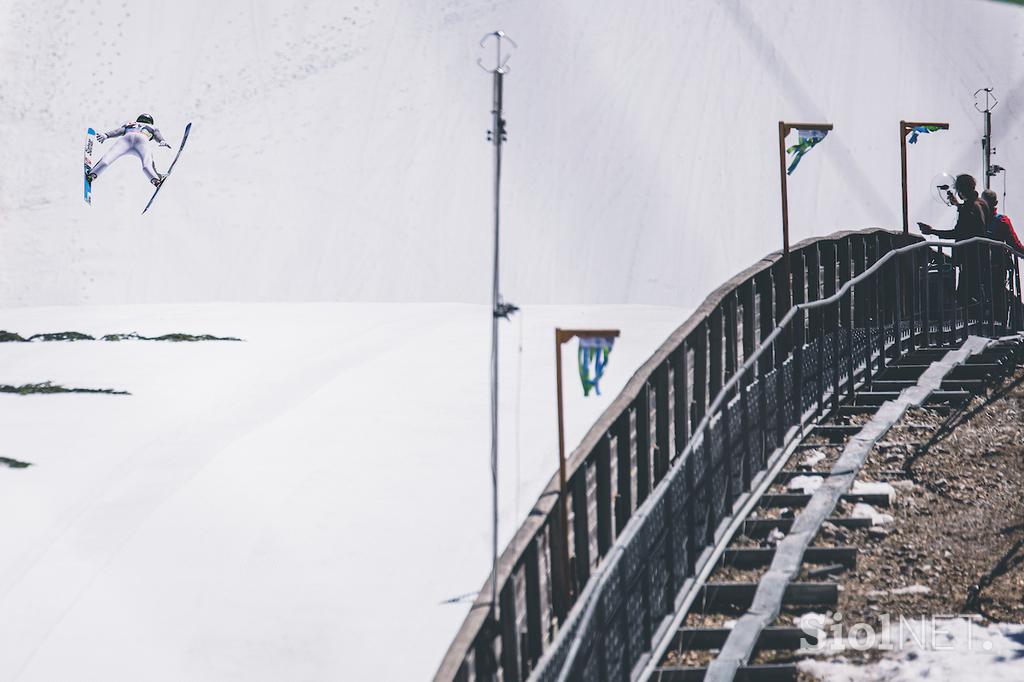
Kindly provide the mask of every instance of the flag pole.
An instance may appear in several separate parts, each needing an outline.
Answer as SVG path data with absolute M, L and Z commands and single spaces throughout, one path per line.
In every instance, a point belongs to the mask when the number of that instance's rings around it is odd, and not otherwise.
M 790 246 L 788 200 L 788 191 L 785 138 L 793 129 L 831 131 L 834 125 L 827 123 L 788 123 L 784 121 L 779 121 L 779 147 L 781 190 L 782 220 L 783 236 L 783 277 L 784 283 L 780 290 L 777 284 L 776 290 L 781 294 L 782 308 L 776 310 L 779 318 L 792 306 L 793 299 L 792 294 Z
M 903 235 L 909 234 L 908 198 L 907 163 L 907 144 L 906 137 L 908 128 L 906 121 L 900 120 L 900 127 L 901 172 Z
M 783 251 L 783 258 L 782 271 L 783 284 L 781 288 L 776 285 L 777 295 L 781 295 L 781 308 L 777 306 L 777 315 L 779 319 L 791 306 L 791 274 L 788 205 L 788 186 L 786 169 L 785 146 L 785 139 L 789 131 L 786 122 L 779 121 L 779 155 L 780 163 Z
M 555 328 L 556 395 L 558 428 L 559 474 L 559 507 L 562 551 L 559 557 L 562 567 L 561 573 L 563 577 L 561 588 L 567 606 L 571 597 L 571 582 L 569 574 L 570 563 L 569 554 L 566 457 L 565 448 L 562 367 L 562 345 L 574 338 L 619 338 L 620 330 L 588 330 Z
M 900 120 L 901 169 L 902 202 L 903 234 L 909 234 L 908 194 L 907 163 L 907 135 L 915 128 L 925 126 L 934 127 L 944 130 L 949 130 L 949 123 L 933 122 L 911 122 Z

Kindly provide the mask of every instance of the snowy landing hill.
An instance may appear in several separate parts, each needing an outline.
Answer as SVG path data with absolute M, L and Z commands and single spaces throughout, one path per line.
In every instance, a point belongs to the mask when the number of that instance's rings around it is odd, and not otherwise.
M 95 337 L 132 330 L 151 337 L 177 332 L 238 337 L 243 341 L 165 342 L 143 340 L 0 343 L 0 385 L 20 387 L 49 381 L 69 389 L 113 389 L 127 394 L 0 395 L 0 682 L 87 680 L 177 682 L 368 680 L 424 680 L 432 676 L 490 567 L 488 310 L 484 305 L 290 303 L 43 307 L 0 310 L 2 323 L 26 334 L 72 330 Z M 507 328 L 502 365 L 501 545 L 509 540 L 557 468 L 553 326 L 623 328 L 602 383 L 603 395 L 584 400 L 572 368 L 565 369 L 567 442 L 575 444 L 643 362 L 687 314 L 675 308 L 636 306 L 527 306 Z
M 948 121 L 953 127 L 910 148 L 911 217 L 945 226 L 953 217 L 927 194 L 930 177 L 941 171 L 979 173 L 981 117 L 973 108 L 973 91 L 994 85 L 1001 102 L 995 113 L 996 163 L 1024 173 L 1020 126 L 1024 9 L 980 0 L 738 2 L 734 0 L 586 0 L 337 0 L 161 3 L 116 0 L 49 2 L 1 0 L 0 8 L 0 302 L 10 305 L 232 300 L 487 301 L 489 279 L 491 150 L 484 137 L 490 122 L 490 79 L 474 62 L 494 56 L 476 44 L 485 33 L 501 27 L 518 41 L 505 92 L 509 137 L 505 173 L 505 290 L 518 303 L 636 303 L 693 306 L 723 279 L 780 244 L 776 121 L 829 121 L 836 131 L 804 160 L 790 182 L 793 240 L 842 228 L 900 225 L 898 126 L 899 119 Z M 145 111 L 174 143 L 188 120 L 195 122 L 190 145 L 151 214 L 138 215 L 150 191 L 135 162 L 126 158 L 97 183 L 91 209 L 81 203 L 81 157 L 85 127 L 103 130 Z M 1007 210 L 1024 209 L 1011 187 Z M 165 168 L 171 152 L 160 150 L 158 165 Z

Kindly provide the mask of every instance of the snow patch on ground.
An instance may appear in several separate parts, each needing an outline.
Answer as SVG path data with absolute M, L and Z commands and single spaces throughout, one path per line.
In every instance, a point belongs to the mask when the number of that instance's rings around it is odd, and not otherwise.
M 799 491 L 805 494 L 813 494 L 824 482 L 824 476 L 796 476 L 789 481 L 788 488 L 792 491 Z
M 827 660 L 805 660 L 798 664 L 799 669 L 825 682 L 909 682 L 923 680 L 958 682 L 965 680 L 977 680 L 987 682 L 1019 682 L 1021 678 L 1021 663 L 1024 658 L 1024 626 L 1005 624 L 983 626 L 963 618 L 949 620 L 913 621 L 913 628 L 892 626 L 883 635 L 883 640 L 898 644 L 892 652 L 886 653 L 876 662 L 865 665 L 854 663 L 843 657 Z
M 891 501 L 896 495 L 896 490 L 890 483 L 873 481 L 862 481 L 858 480 L 853 483 L 851 490 L 851 494 L 866 495 L 887 495 Z
M 872 520 L 872 526 L 883 526 L 892 522 L 894 518 L 892 515 L 881 512 L 871 505 L 864 503 L 856 503 L 854 506 L 850 516 L 854 518 L 868 518 Z
M 809 450 L 801 463 L 802 466 L 813 467 L 826 458 L 825 453 L 820 450 Z

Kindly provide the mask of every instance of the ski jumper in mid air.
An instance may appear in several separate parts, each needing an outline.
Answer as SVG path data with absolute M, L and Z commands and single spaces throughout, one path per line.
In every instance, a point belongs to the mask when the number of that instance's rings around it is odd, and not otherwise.
M 142 114 L 133 122 L 128 122 L 105 134 L 101 133 L 96 136 L 97 141 L 101 143 L 110 138 L 118 138 L 91 169 L 88 175 L 90 184 L 113 163 L 126 154 L 132 154 L 140 160 L 143 171 L 154 186 L 159 186 L 165 177 L 156 170 L 148 142 L 155 141 L 162 147 L 171 147 L 154 125 L 154 119 L 148 114 Z

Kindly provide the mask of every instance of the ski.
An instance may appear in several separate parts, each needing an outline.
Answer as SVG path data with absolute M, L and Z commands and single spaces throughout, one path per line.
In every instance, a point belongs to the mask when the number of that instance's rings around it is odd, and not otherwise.
M 178 150 L 162 181 L 159 186 L 158 185 L 142 213 L 145 214 L 152 204 L 157 195 L 164 185 L 169 177 L 186 143 L 192 124 L 190 121 L 186 126 L 184 132 L 183 137 Z
M 93 164 L 92 157 L 96 135 L 96 131 L 90 127 L 87 131 L 87 138 L 84 157 L 84 199 L 86 203 L 91 205 L 91 183 L 88 176 Z

